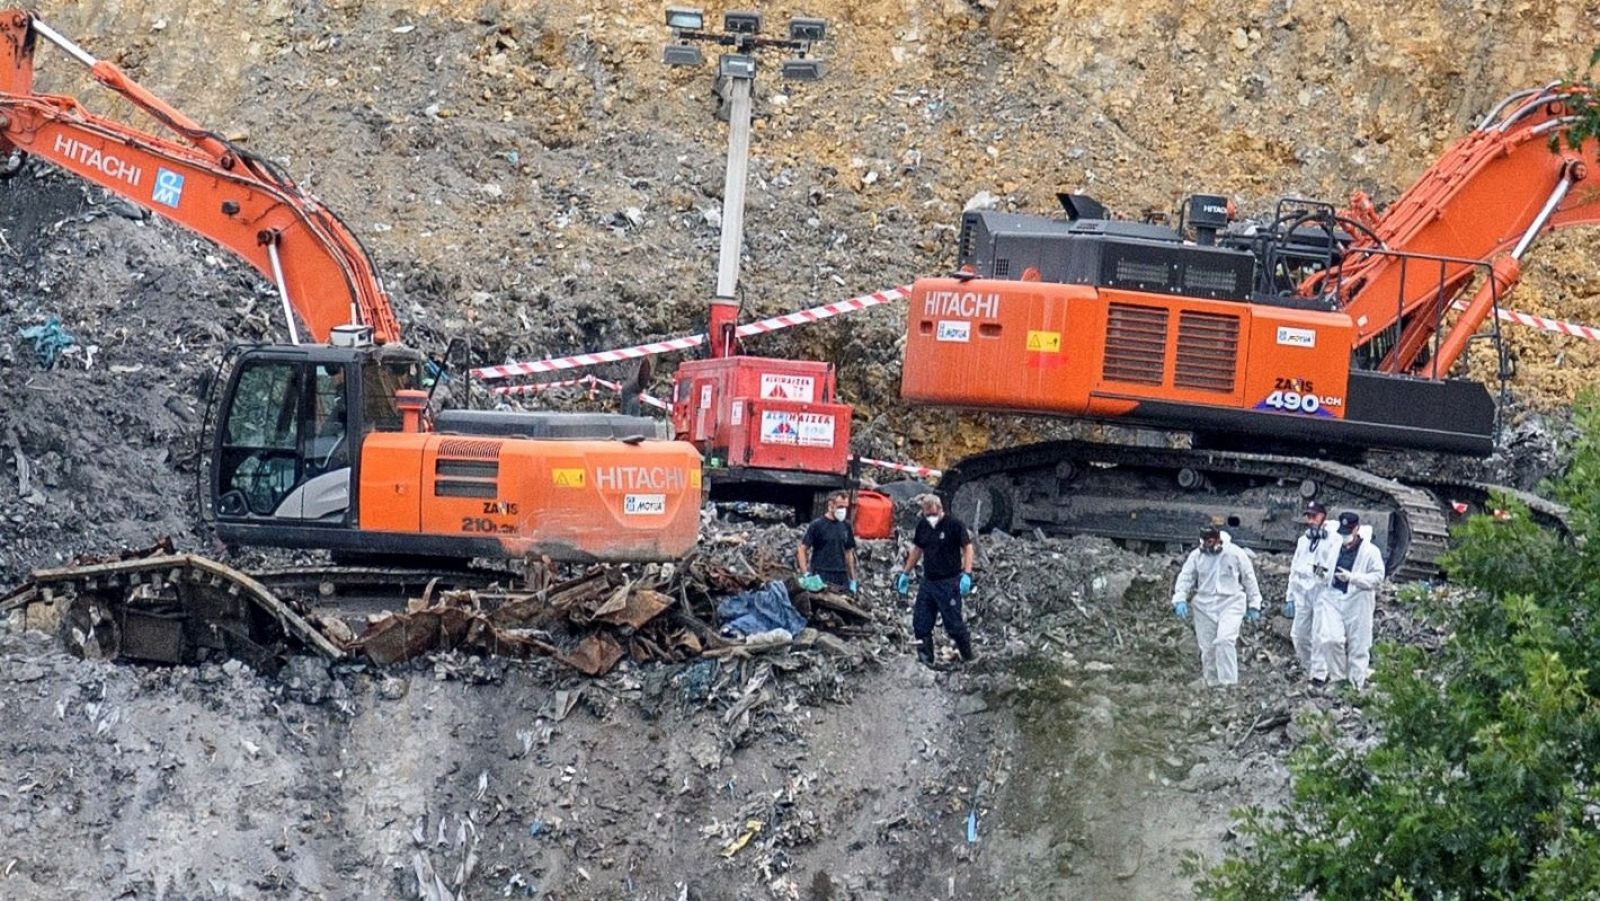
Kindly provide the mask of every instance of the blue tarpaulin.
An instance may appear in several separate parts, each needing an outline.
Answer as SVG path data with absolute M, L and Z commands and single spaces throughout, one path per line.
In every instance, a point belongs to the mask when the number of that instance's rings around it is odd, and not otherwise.
M 718 618 L 723 622 L 724 631 L 746 636 L 782 628 L 797 636 L 806 626 L 806 620 L 791 604 L 785 584 L 780 581 L 774 581 L 761 588 L 730 597 L 723 601 L 717 609 Z

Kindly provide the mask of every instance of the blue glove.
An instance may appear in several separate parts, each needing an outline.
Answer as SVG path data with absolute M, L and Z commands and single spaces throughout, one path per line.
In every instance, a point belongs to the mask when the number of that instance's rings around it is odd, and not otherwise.
M 1261 612 L 1259 608 L 1250 608 L 1246 610 L 1245 621 L 1253 623 L 1261 621 Z
M 965 596 L 971 593 L 973 586 L 973 581 L 970 573 L 962 573 L 959 584 L 960 595 Z
M 1282 611 L 1282 615 L 1286 618 L 1293 619 L 1295 616 L 1296 610 L 1294 601 L 1287 601 L 1283 604 Z
M 895 587 L 898 594 L 905 596 L 909 594 L 910 582 L 910 577 L 907 573 L 901 572 L 896 578 Z
M 1174 614 L 1181 620 L 1188 620 L 1189 611 L 1187 602 L 1179 601 L 1174 606 Z
M 858 591 L 858 584 L 857 580 L 851 579 L 848 584 L 848 589 L 851 594 L 856 594 Z

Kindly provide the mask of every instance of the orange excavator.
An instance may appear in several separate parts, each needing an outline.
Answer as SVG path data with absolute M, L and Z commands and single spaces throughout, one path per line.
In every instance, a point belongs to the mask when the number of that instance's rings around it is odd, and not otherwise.
M 1068 440 L 988 452 L 957 462 L 940 481 L 956 510 L 980 528 L 1095 534 L 1156 543 L 1191 540 L 1197 521 L 1215 522 L 1252 547 L 1284 548 L 1293 542 L 1298 511 L 1310 497 L 1362 513 L 1388 551 L 1390 568 L 1427 572 L 1444 543 L 1453 500 L 1491 486 L 1402 483 L 1353 466 L 1369 448 L 1413 449 L 1482 456 L 1493 450 L 1499 404 L 1481 381 L 1450 375 L 1475 342 L 1489 345 L 1504 381 L 1508 362 L 1498 334 L 1498 306 L 1518 282 L 1521 261 L 1540 235 L 1555 228 L 1600 223 L 1600 190 L 1587 180 L 1600 168 L 1595 139 L 1572 140 L 1570 130 L 1591 98 L 1561 82 L 1511 95 L 1382 213 L 1360 192 L 1347 207 L 1286 198 L 1269 217 L 1242 222 L 1226 197 L 1196 194 L 1185 203 L 1177 225 L 1117 219 L 1086 195 L 1060 194 L 1065 219 L 970 210 L 962 220 L 956 275 L 918 280 L 910 305 L 902 394 L 915 403 L 1062 416 L 1191 433 L 1187 448 L 1160 435 L 1140 447 Z M 1556 506 L 1525 496 L 1539 515 L 1560 518 Z
M 275 165 L 206 129 L 148 91 L 113 64 L 99 60 L 25 10 L 0 10 L 0 154 L 14 175 L 25 155 L 46 160 L 225 247 L 272 281 L 282 298 L 291 344 L 232 348 L 208 411 L 210 513 L 220 538 L 231 544 L 326 549 L 348 556 L 396 556 L 410 559 L 545 556 L 558 561 L 662 560 L 683 556 L 697 542 L 701 493 L 700 455 L 689 443 L 657 440 L 651 420 L 627 417 L 446 410 L 430 416 L 422 353 L 400 344 L 400 329 L 372 260 L 351 229 Z M 34 51 L 43 39 L 86 67 L 94 79 L 147 113 L 176 136 L 174 141 L 92 114 L 71 97 L 34 92 Z M 300 343 L 299 327 L 315 343 Z

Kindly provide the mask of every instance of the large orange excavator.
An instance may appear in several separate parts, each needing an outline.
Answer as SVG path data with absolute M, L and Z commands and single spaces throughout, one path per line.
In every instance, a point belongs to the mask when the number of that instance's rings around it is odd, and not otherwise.
M 1520 262 L 1540 234 L 1556 228 L 1600 223 L 1600 189 L 1588 180 L 1600 167 L 1594 138 L 1574 142 L 1569 131 L 1589 98 L 1560 82 L 1507 97 L 1382 214 L 1359 192 L 1346 209 L 1304 200 L 1281 200 L 1271 218 L 1240 222 L 1226 197 L 1196 194 L 1185 203 L 1178 226 L 1114 219 L 1091 197 L 1061 194 L 1065 219 L 972 210 L 963 216 L 956 275 L 918 280 L 910 305 L 902 393 L 911 402 L 1073 417 L 1193 433 L 1189 448 L 1164 440 L 1142 447 L 1071 441 L 992 451 L 947 468 L 941 487 L 979 527 L 1097 534 L 1156 542 L 1190 540 L 1197 521 L 1215 521 L 1252 546 L 1281 547 L 1293 541 L 1297 510 L 1312 496 L 1362 512 L 1388 549 L 1391 571 L 1408 558 L 1423 573 L 1443 546 L 1452 499 L 1486 486 L 1401 484 L 1352 466 L 1368 448 L 1417 449 L 1482 456 L 1492 450 L 1499 405 L 1482 382 L 1450 375 L 1473 343 L 1486 343 L 1505 374 L 1497 311 L 1520 277 Z
M 94 57 L 25 10 L 0 10 L 0 157 L 34 156 L 69 171 L 225 247 L 267 277 L 281 293 L 292 344 L 234 348 L 213 401 L 209 502 L 219 536 L 228 543 L 327 549 L 347 555 L 453 558 L 546 556 L 559 561 L 661 560 L 682 556 L 697 542 L 701 493 L 700 455 L 689 443 L 657 440 L 650 419 L 456 410 L 429 416 L 422 353 L 400 345 L 400 329 L 371 258 L 351 230 L 275 165 L 203 127 L 142 87 L 116 66 Z M 35 93 L 33 58 L 39 40 L 51 42 L 88 69 L 95 80 L 134 104 L 176 135 L 174 141 L 89 113 L 72 97 Z M 312 342 L 300 344 L 296 318 Z

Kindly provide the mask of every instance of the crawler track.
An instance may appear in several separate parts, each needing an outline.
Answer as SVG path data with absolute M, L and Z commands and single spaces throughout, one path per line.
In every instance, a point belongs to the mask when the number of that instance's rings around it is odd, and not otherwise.
M 1325 501 L 1331 510 L 1354 509 L 1374 528 L 1374 540 L 1384 549 L 1391 573 L 1403 579 L 1437 576 L 1440 558 L 1448 546 L 1449 510 L 1432 492 L 1338 462 L 1270 454 L 1121 445 L 1063 440 L 971 456 L 946 471 L 939 485 L 958 516 L 980 528 L 1051 534 L 1094 534 L 1153 545 L 1191 543 L 1201 522 L 1219 523 L 1246 546 L 1277 551 L 1292 551 L 1302 507 L 1309 497 Z M 1564 529 L 1564 507 L 1523 492 L 1507 490 L 1527 504 L 1544 523 Z M 1480 505 L 1497 486 L 1437 483 L 1434 487 L 1452 498 L 1467 495 Z
M 131 559 L 35 570 L 29 583 L 0 602 L 0 610 L 59 600 L 60 632 L 69 650 L 84 657 L 170 663 L 193 663 L 231 657 L 269 666 L 292 644 L 333 660 L 347 653 L 319 623 L 338 618 L 362 619 L 366 614 L 402 607 L 406 599 L 441 589 L 478 588 L 510 582 L 512 574 L 498 570 L 324 566 L 280 568 L 248 573 L 198 555 L 162 553 Z

